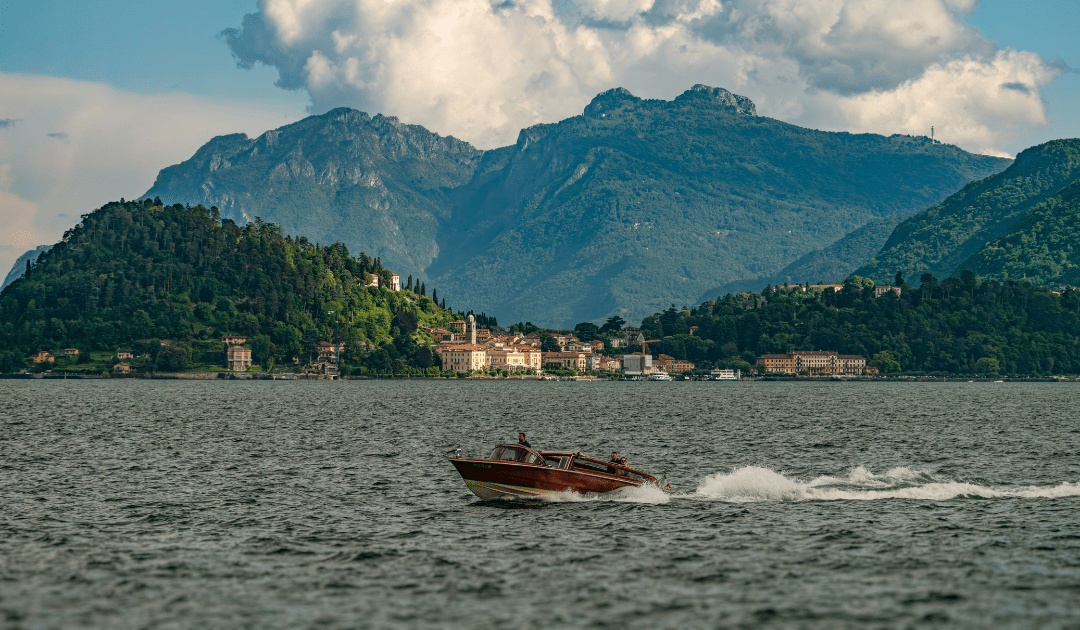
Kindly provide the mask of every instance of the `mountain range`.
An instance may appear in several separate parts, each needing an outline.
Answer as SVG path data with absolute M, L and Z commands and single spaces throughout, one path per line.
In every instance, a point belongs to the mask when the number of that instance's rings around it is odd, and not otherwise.
M 758 289 L 767 279 L 787 275 L 794 281 L 840 280 L 878 250 L 896 221 L 940 202 L 972 180 L 982 180 L 1009 167 L 1011 160 L 974 154 L 921 137 L 818 131 L 758 115 L 752 101 L 719 88 L 697 85 L 671 101 L 641 99 L 620 88 L 601 93 L 578 116 L 521 130 L 516 144 L 486 151 L 390 117 L 341 108 L 250 138 L 241 134 L 214 138 L 183 163 L 163 169 L 145 197 L 219 208 L 223 216 L 241 222 L 261 218 L 325 243 L 337 241 L 381 259 L 387 267 L 435 285 L 448 303 L 496 312 L 503 321 L 530 320 L 538 324 L 565 327 L 618 315 L 632 321 L 676 303 L 692 305 L 741 282 Z

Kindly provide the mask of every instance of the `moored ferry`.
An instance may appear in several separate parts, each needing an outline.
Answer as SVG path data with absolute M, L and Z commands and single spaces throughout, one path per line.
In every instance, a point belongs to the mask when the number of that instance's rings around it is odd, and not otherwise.
M 670 381 L 672 380 L 671 376 L 664 372 L 654 372 L 648 376 L 648 381 Z
M 451 461 L 473 493 L 483 499 L 536 497 L 553 492 L 603 493 L 627 487 L 638 487 L 649 482 L 656 483 L 656 478 L 646 473 L 618 464 L 585 457 L 580 451 L 540 451 L 518 444 L 498 444 L 487 459 L 452 457 Z

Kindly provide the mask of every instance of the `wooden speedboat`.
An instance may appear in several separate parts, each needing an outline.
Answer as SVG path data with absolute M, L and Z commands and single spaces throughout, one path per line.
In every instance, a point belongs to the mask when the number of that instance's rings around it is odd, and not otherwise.
M 527 498 L 555 492 L 570 491 L 581 493 L 603 493 L 627 487 L 637 487 L 650 482 L 656 483 L 655 477 L 640 471 L 613 463 L 585 457 L 581 452 L 567 451 L 539 451 L 517 444 L 498 444 L 487 459 L 475 459 L 452 457 L 451 461 L 473 493 L 485 500 L 510 497 Z

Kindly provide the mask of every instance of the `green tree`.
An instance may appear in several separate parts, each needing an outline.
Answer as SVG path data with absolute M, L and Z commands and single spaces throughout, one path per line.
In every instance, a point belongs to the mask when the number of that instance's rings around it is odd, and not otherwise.
M 1000 365 L 997 359 L 989 357 L 981 357 L 976 363 L 975 367 L 978 374 L 987 375 L 997 375 L 1000 371 Z
M 610 333 L 619 332 L 626 323 L 626 321 L 621 317 L 617 315 L 613 315 L 606 320 L 599 330 L 600 333 Z
M 263 334 L 256 336 L 250 341 L 250 345 L 252 352 L 252 360 L 253 364 L 261 365 L 267 370 L 269 364 L 277 350 L 269 335 Z
M 392 321 L 392 325 L 397 327 L 402 335 L 409 335 L 416 331 L 418 327 L 418 317 L 416 313 L 405 310 L 399 310 Z
M 599 333 L 599 329 L 595 323 L 589 322 L 581 322 L 575 326 L 574 331 L 575 335 L 582 341 L 591 341 L 597 338 Z
M 560 348 L 556 340 L 552 335 L 545 333 L 541 333 L 541 352 L 558 352 Z
M 890 351 L 885 350 L 875 354 L 870 364 L 878 369 L 882 373 L 897 373 L 901 370 L 901 366 Z
M 161 348 L 157 353 L 154 363 L 154 367 L 155 371 L 164 372 L 181 372 L 188 368 L 191 362 L 192 354 L 191 348 L 186 344 L 177 342 Z

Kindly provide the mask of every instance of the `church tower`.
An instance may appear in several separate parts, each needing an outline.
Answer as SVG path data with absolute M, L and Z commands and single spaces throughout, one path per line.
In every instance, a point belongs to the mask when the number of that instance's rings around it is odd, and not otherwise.
M 476 324 L 474 316 L 471 313 L 468 317 L 466 326 L 469 339 L 469 344 L 474 345 L 476 344 Z

